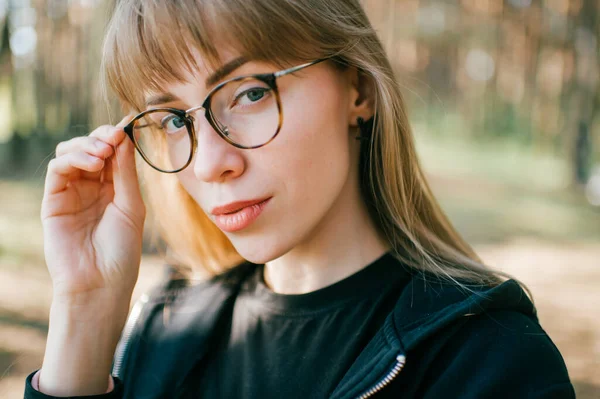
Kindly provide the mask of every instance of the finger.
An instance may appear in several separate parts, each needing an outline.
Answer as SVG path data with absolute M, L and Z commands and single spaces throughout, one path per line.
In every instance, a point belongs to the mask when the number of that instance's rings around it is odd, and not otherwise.
M 135 214 L 139 214 L 140 209 L 136 209 L 143 203 L 142 201 L 135 161 L 135 147 L 132 141 L 128 138 L 124 138 L 115 149 L 115 154 L 111 159 L 112 176 L 115 195 L 114 200 L 116 205 L 122 209 Z M 133 115 L 128 115 L 118 123 L 116 127 L 122 131 L 125 136 L 123 129 L 125 125 L 132 119 Z
M 131 114 L 126 116 L 118 123 L 114 126 L 110 125 L 104 125 L 100 126 L 90 133 L 89 136 L 98 138 L 106 142 L 108 140 L 119 139 L 115 142 L 109 143 L 114 146 L 119 144 L 125 134 L 122 129 L 134 118 Z
M 110 125 L 104 125 L 99 127 L 89 134 L 90 137 L 94 137 L 110 145 L 114 148 L 116 148 L 124 138 L 126 135 L 122 128 Z
M 65 190 L 72 179 L 78 178 L 82 171 L 96 172 L 102 169 L 104 165 L 104 160 L 83 152 L 72 152 L 51 160 L 48 165 L 48 170 L 45 183 L 45 195 L 50 195 L 58 193 Z
M 118 124 L 117 122 L 116 127 L 124 128 L 134 117 L 136 115 L 132 114 L 127 114 Z
M 113 153 L 113 147 L 99 138 L 83 136 L 85 137 L 76 137 L 58 144 L 56 148 L 56 158 L 70 152 L 83 151 L 91 155 L 104 159 L 110 157 Z
M 112 146 L 113 150 L 111 157 L 115 157 L 114 151 L 122 142 L 125 139 L 126 135 L 123 128 L 133 117 L 133 115 L 127 115 L 115 126 L 107 125 L 101 126 L 92 132 L 90 136 L 94 137 Z M 89 179 L 100 180 L 100 182 L 113 182 L 112 166 L 113 162 L 109 160 L 105 165 L 104 169 L 98 172 L 89 174 L 84 172 L 84 178 Z
M 68 153 L 81 152 L 106 160 L 114 155 L 114 147 L 106 141 L 110 141 L 111 133 L 111 127 L 107 125 L 99 127 L 88 136 L 76 137 L 67 141 L 59 143 L 56 149 L 57 158 Z M 87 180 L 99 180 L 103 174 L 102 168 L 101 170 L 90 172 L 83 169 L 80 173 L 80 178 Z M 109 162 L 105 162 L 107 165 Z
M 115 204 L 123 210 L 132 214 L 141 215 L 143 204 L 138 178 L 135 161 L 135 148 L 131 140 L 128 138 L 121 142 L 115 151 L 115 156 L 111 157 L 112 175 L 115 195 L 114 200 Z
M 84 136 L 82 137 L 76 137 L 64 142 L 59 143 L 56 149 L 56 158 L 60 157 L 68 153 L 77 152 L 84 152 L 88 154 L 105 160 L 114 154 L 114 150 L 112 146 L 97 138 Z M 80 173 L 80 178 L 87 180 L 102 180 L 103 170 L 91 172 L 83 170 Z M 110 163 L 105 161 L 105 165 Z

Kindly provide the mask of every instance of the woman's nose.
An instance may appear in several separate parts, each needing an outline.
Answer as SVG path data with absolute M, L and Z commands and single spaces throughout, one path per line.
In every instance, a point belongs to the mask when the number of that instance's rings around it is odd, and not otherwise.
M 195 124 L 195 131 L 198 145 L 192 163 L 194 173 L 197 179 L 210 183 L 215 182 L 222 182 L 226 180 L 240 176 L 244 172 L 245 166 L 245 161 L 242 152 L 244 150 L 236 148 L 225 141 L 200 112 L 197 113 Z

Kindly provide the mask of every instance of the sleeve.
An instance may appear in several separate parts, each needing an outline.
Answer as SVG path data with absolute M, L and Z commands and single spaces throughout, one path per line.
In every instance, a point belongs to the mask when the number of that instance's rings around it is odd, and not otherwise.
M 486 313 L 472 318 L 463 325 L 436 356 L 425 374 L 420 397 L 430 399 L 443 397 L 478 398 L 521 398 L 544 399 L 568 399 L 575 398 L 574 389 L 570 381 L 567 369 L 560 352 L 538 323 L 521 313 L 506 311 Z
M 70 397 L 68 398 L 75 399 L 81 398 L 84 399 L 123 399 L 123 385 L 119 378 L 113 376 L 109 376 L 109 386 L 106 393 L 97 395 L 93 395 Z M 58 397 L 47 395 L 37 390 L 38 386 L 39 370 L 36 370 L 26 378 L 24 399 L 54 399 Z

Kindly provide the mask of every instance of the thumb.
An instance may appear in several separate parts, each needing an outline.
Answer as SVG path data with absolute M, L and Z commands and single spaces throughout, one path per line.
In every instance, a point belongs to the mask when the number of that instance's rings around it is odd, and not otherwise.
M 121 209 L 131 215 L 143 216 L 144 207 L 139 184 L 135 161 L 135 146 L 129 137 L 124 137 L 115 149 L 115 153 L 111 160 L 112 164 L 114 192 L 114 203 Z M 115 126 L 121 130 L 132 117 L 128 116 Z

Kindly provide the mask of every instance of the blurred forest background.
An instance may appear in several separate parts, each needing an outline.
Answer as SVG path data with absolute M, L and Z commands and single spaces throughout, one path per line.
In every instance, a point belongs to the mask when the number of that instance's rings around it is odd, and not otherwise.
M 385 45 L 404 91 L 421 160 L 444 209 L 486 262 L 520 278 L 532 289 L 542 323 L 564 356 L 580 398 L 600 398 L 600 322 L 597 318 L 600 292 L 600 0 L 362 0 Z M 39 210 L 46 166 L 58 142 L 91 132 L 96 126 L 121 119 L 112 97 L 108 106 L 99 87 L 100 51 L 110 0 L 0 0 L 0 397 L 20 397 L 26 375 L 41 366 L 52 290 L 45 267 Z M 137 296 L 161 276 L 161 260 L 148 248 L 136 292 Z

